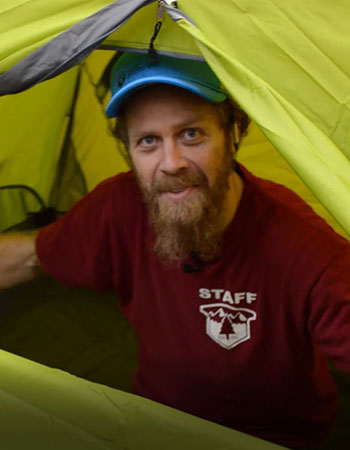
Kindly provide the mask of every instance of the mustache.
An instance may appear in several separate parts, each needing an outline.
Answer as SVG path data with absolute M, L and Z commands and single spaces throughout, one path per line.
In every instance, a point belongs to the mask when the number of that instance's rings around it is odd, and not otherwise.
M 161 179 L 156 180 L 153 186 L 153 192 L 162 192 L 181 189 L 189 187 L 208 186 L 208 180 L 206 176 L 201 171 L 197 171 L 194 173 L 190 173 L 188 172 L 180 174 L 170 175 L 163 175 Z

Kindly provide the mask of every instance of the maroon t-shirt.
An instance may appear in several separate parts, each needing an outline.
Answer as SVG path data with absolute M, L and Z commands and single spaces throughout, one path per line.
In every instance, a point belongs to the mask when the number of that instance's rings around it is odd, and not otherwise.
M 229 427 L 290 447 L 316 446 L 326 437 L 336 414 L 335 386 L 327 368 L 326 356 L 341 370 L 350 373 L 350 245 L 337 235 L 295 194 L 280 185 L 257 178 L 241 167 L 244 184 L 243 195 L 234 219 L 225 232 L 221 256 L 211 263 L 199 264 L 199 270 L 185 272 L 182 266 L 170 269 L 163 266 L 151 250 L 152 231 L 133 173 L 121 174 L 103 182 L 74 206 L 65 217 L 40 231 L 37 241 L 39 259 L 49 274 L 68 285 L 88 287 L 99 290 L 116 289 L 123 311 L 137 331 L 140 339 L 139 368 L 135 377 L 135 390 L 138 394 Z M 192 264 L 190 257 L 185 263 Z

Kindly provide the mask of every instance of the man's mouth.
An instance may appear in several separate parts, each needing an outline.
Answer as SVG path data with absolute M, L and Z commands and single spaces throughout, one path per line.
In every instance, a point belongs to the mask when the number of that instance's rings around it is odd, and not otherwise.
M 166 196 L 168 198 L 175 200 L 180 200 L 184 198 L 192 192 L 197 186 L 187 186 L 185 187 L 181 187 L 176 189 L 166 190 L 161 192 L 161 194 Z
M 176 194 L 180 193 L 188 189 L 190 189 L 190 187 L 182 187 L 184 188 L 173 189 L 166 192 L 168 192 Z

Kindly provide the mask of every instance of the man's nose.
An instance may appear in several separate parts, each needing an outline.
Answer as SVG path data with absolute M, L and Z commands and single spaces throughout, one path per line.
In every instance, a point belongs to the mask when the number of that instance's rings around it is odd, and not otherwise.
M 176 144 L 176 142 L 170 140 L 163 143 L 163 148 L 162 159 L 160 165 L 160 169 L 164 172 L 170 174 L 174 174 L 183 169 L 188 168 L 188 161 L 185 156 L 181 147 Z

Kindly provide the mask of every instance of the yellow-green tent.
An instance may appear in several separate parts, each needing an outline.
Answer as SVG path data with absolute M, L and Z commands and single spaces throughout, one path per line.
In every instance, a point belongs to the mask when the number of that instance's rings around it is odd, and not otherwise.
M 25 185 L 34 189 L 47 205 L 63 211 L 85 190 L 89 189 L 102 179 L 126 167 L 116 151 L 102 109 L 108 98 L 103 77 L 104 69 L 117 50 L 129 49 L 147 51 L 157 21 L 162 20 L 163 25 L 155 42 L 157 51 L 184 57 L 205 58 L 230 92 L 258 126 L 247 139 L 240 157 L 251 170 L 263 176 L 281 181 L 299 192 L 344 235 L 350 234 L 350 126 L 349 4 L 347 0 L 338 0 L 331 5 L 328 0 L 296 0 L 292 3 L 286 0 L 222 0 L 218 2 L 199 0 L 168 1 L 52 0 L 1 0 L 0 5 L 1 41 L 0 50 L 0 94 L 18 92 L 59 74 L 64 73 L 21 94 L 2 97 L 0 106 L 1 151 L 0 155 L 1 185 Z M 40 205 L 30 192 L 14 188 L 1 193 L 1 213 L 0 228 L 4 229 L 23 219 L 24 207 L 36 211 Z M 298 175 L 318 200 L 313 199 L 294 173 Z M 272 146 L 277 149 L 289 166 L 278 157 Z M 317 203 L 322 204 L 329 212 L 324 211 Z
M 104 108 L 108 100 L 108 68 L 116 53 L 124 50 L 147 52 L 153 36 L 155 49 L 161 53 L 187 58 L 205 58 L 230 93 L 252 119 L 253 124 L 239 151 L 239 159 L 254 173 L 287 185 L 298 193 L 341 234 L 350 237 L 350 6 L 348 0 L 338 0 L 332 3 L 327 0 L 184 0 L 174 1 L 116 0 L 0 0 L 0 96 L 0 189 L 0 230 L 21 229 L 37 226 L 67 210 L 77 199 L 105 178 L 127 168 L 111 134 L 111 124 L 105 117 Z M 153 443 L 146 411 L 137 424 L 143 423 L 144 447 L 129 439 L 129 432 L 136 425 L 131 419 L 135 411 L 143 411 L 143 400 L 127 397 L 127 408 L 119 410 L 118 402 L 125 397 L 100 386 L 88 385 L 89 393 L 98 392 L 109 418 L 93 416 L 94 402 L 84 404 L 86 382 L 71 379 L 63 373 L 53 374 L 42 368 L 3 353 L 2 358 L 9 368 L 2 388 L 21 403 L 16 411 L 32 407 L 33 418 L 39 416 L 49 431 L 36 441 L 35 448 L 43 448 L 55 431 L 69 440 L 74 435 L 91 431 L 91 447 L 83 440 L 85 448 L 205 448 L 266 448 L 225 442 L 226 431 L 214 425 L 218 446 L 205 446 L 211 427 L 197 443 L 190 441 L 186 427 L 193 421 L 180 415 L 167 423 L 168 412 L 147 404 L 145 411 L 153 407 L 162 418 L 158 425 L 165 437 L 175 426 L 180 437 L 166 447 Z M 61 396 L 59 389 L 43 403 L 34 404 L 36 383 L 50 394 L 56 383 L 77 383 L 68 388 L 80 394 L 72 397 L 73 411 L 63 405 L 56 418 L 52 406 Z M 16 382 L 19 371 L 34 370 L 29 386 L 19 388 Z M 9 439 L 6 448 L 24 448 L 24 442 Z M 66 431 L 57 428 L 57 420 L 64 422 Z M 24 396 L 32 385 L 34 394 L 29 398 Z M 53 386 L 45 382 L 50 376 L 55 377 Z M 158 36 L 154 36 L 156 25 L 162 23 Z M 26 417 L 27 435 L 32 420 Z M 97 419 L 92 433 L 92 416 Z

